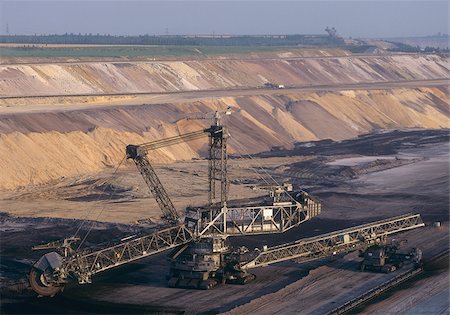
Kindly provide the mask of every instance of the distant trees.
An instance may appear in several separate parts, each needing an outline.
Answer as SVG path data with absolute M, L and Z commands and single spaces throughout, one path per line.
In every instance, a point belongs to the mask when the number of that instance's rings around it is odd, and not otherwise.
M 425 48 L 422 48 L 418 45 L 414 46 L 402 43 L 396 42 L 389 42 L 396 45 L 395 46 L 395 47 L 389 49 L 389 51 L 396 52 L 405 52 L 418 53 L 422 52 L 427 53 L 450 53 L 449 48 L 443 48 L 426 46 Z
M 102 44 L 125 45 L 179 45 L 202 46 L 290 46 L 294 45 L 333 46 L 344 45 L 343 39 L 338 37 L 334 38 L 326 35 L 276 35 L 246 36 L 189 36 L 171 35 L 157 36 L 153 35 L 125 36 L 120 36 L 105 34 L 82 34 L 64 33 L 66 34 L 34 35 L 0 35 L 0 43 L 48 44 Z

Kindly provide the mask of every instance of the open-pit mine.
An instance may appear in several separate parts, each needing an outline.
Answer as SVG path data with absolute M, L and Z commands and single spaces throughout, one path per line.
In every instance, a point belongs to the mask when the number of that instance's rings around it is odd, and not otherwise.
M 0 64 L 0 265 L 1 314 L 158 313 L 170 314 L 201 313 L 257 314 L 342 314 L 352 312 L 391 314 L 447 314 L 449 307 L 449 103 L 450 66 L 446 55 L 393 53 L 355 54 L 345 50 L 287 48 L 283 51 L 189 57 L 140 59 L 59 59 L 5 58 Z

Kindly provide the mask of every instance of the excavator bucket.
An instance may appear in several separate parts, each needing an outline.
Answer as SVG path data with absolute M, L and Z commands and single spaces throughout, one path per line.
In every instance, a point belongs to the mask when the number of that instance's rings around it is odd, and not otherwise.
M 63 290 L 63 286 L 56 284 L 54 277 L 54 271 L 62 265 L 63 258 L 58 253 L 54 252 L 50 252 L 41 257 L 37 262 L 33 264 L 32 268 L 29 275 L 29 281 L 30 285 L 35 292 L 40 296 L 45 296 L 52 297 L 58 293 Z

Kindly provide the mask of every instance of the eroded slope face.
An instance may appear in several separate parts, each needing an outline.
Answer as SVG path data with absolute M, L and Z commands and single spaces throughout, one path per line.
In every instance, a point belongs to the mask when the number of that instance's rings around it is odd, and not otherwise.
M 129 62 L 104 63 L 100 62 L 69 64 L 48 64 L 6 65 L 0 66 L 0 96 L 65 95 L 115 93 L 144 93 L 258 87 L 263 86 L 266 81 L 291 86 L 341 84 L 406 80 L 416 80 L 448 78 L 450 67 L 447 58 L 434 55 L 394 55 L 392 56 L 351 56 L 320 58 L 304 58 L 237 60 L 212 60 Z
M 187 117 L 198 117 L 202 113 L 210 113 L 218 108 L 233 107 L 235 113 L 226 121 L 231 133 L 230 152 L 253 153 L 269 150 L 276 146 L 291 147 L 295 142 L 325 139 L 343 140 L 379 129 L 419 128 L 449 128 L 449 108 L 448 87 L 430 88 L 349 91 L 230 97 L 192 102 L 151 105 L 109 107 L 85 110 L 2 115 L 0 119 L 0 188 L 12 189 L 21 186 L 44 183 L 59 178 L 99 171 L 105 168 L 116 166 L 123 157 L 125 146 L 131 143 L 136 144 L 201 129 L 209 124 L 210 120 L 192 120 Z M 157 162 L 168 162 L 206 155 L 206 141 L 198 140 L 193 142 L 153 151 L 150 159 Z

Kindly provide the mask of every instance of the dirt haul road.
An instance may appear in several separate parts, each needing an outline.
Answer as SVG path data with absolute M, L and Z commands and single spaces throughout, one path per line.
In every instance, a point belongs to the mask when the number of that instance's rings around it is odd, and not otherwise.
M 450 79 L 444 78 L 442 79 L 415 80 L 346 84 L 322 85 L 293 86 L 286 87 L 282 89 L 256 88 L 234 88 L 215 90 L 168 92 L 161 93 L 157 92 L 124 93 L 112 94 L 103 93 L 97 94 L 85 94 L 63 95 L 53 96 L 49 95 L 29 96 L 20 96 L 8 97 L 0 96 L 0 114 L 19 113 L 42 112 L 60 110 L 77 110 L 95 107 L 106 107 L 124 105 L 157 104 L 166 103 L 176 103 L 186 101 L 194 102 L 206 99 L 217 99 L 229 97 L 276 95 L 286 95 L 304 92 L 334 92 L 356 90 L 389 90 L 397 88 L 405 88 L 447 87 Z

